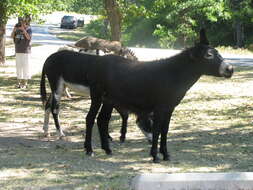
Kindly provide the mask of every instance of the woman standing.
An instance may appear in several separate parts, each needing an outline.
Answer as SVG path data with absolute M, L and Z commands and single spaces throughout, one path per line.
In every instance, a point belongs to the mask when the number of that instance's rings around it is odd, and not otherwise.
M 14 41 L 15 46 L 16 60 L 16 64 L 17 82 L 17 87 L 20 88 L 27 88 L 28 86 L 28 80 L 32 78 L 31 77 L 29 65 L 29 56 L 31 52 L 31 41 L 32 31 L 30 26 L 29 25 L 28 21 L 25 20 L 21 18 L 20 17 L 18 22 L 15 26 L 11 35 Z

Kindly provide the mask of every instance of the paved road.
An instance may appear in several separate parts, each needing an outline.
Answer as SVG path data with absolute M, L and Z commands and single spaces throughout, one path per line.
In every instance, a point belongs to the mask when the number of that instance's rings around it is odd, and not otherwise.
M 32 43 L 36 44 L 49 45 L 58 45 L 58 46 L 67 44 L 71 43 L 71 42 L 63 40 L 58 39 L 56 36 L 49 33 L 49 27 L 52 27 L 52 25 L 32 25 L 32 29 L 33 33 Z
M 33 34 L 32 37 L 32 43 L 34 44 L 51 45 L 61 45 L 71 43 L 71 42 L 63 40 L 58 39 L 55 35 L 49 34 L 49 28 L 56 25 L 49 24 L 39 25 L 33 24 L 31 25 Z M 6 37 L 9 38 L 10 38 L 11 32 L 15 23 L 15 20 L 10 20 L 12 21 L 8 22 L 6 29 L 7 29 L 6 33 Z

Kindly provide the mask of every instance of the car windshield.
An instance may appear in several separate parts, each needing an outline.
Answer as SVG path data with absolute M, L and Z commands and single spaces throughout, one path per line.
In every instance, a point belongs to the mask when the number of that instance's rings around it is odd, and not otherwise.
M 74 20 L 74 17 L 72 16 L 67 16 L 63 17 L 63 20 L 66 21 L 70 21 Z

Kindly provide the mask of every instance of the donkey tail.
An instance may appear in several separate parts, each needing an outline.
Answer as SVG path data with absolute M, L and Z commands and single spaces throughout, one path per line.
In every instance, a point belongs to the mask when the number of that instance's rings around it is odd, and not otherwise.
M 46 91 L 45 78 L 46 74 L 45 73 L 45 63 L 42 70 L 40 85 L 40 94 L 43 106 L 44 104 L 45 106 L 47 99 L 47 95 Z

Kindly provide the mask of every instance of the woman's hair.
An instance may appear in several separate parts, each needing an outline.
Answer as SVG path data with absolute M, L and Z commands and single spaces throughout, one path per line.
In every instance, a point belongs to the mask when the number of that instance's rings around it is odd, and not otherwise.
M 21 17 L 18 17 L 18 23 L 22 24 L 20 23 L 24 21 L 25 20 Z
M 21 23 L 18 23 L 14 26 L 17 27 L 21 27 Z

